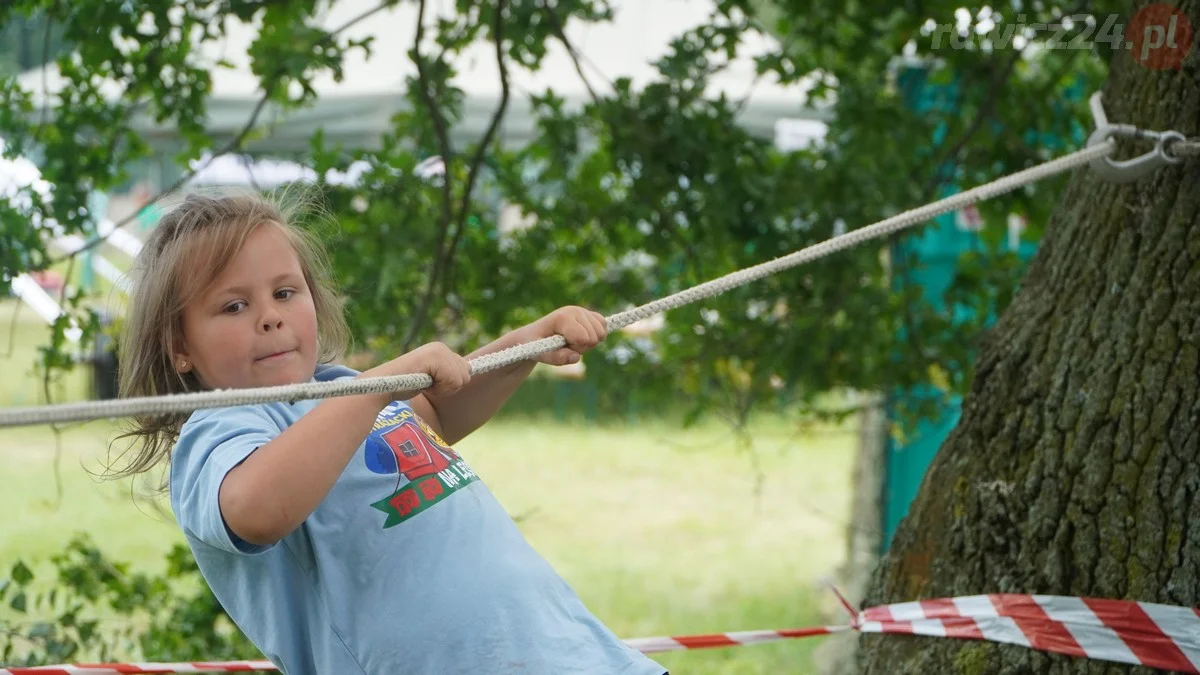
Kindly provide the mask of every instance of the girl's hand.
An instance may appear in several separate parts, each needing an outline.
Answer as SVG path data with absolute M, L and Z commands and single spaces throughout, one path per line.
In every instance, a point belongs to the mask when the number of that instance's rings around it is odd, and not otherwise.
M 556 366 L 578 363 L 582 354 L 606 338 L 608 331 L 605 319 L 601 314 L 576 306 L 566 306 L 552 312 L 531 325 L 538 338 L 560 335 L 565 338 L 568 346 L 535 357 L 537 361 Z
M 392 376 L 415 373 L 427 373 L 433 380 L 433 385 L 425 392 L 437 396 L 444 396 L 452 394 L 460 389 L 470 381 L 470 367 L 467 359 L 453 352 L 445 345 L 439 342 L 430 342 L 388 362 L 359 374 L 360 378 Z M 393 399 L 392 394 L 380 394 L 384 406 Z

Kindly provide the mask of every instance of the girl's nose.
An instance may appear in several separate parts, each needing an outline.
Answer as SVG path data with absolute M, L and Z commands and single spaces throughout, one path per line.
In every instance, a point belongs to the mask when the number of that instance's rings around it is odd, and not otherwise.
M 273 330 L 279 330 L 282 326 L 282 316 L 280 312 L 274 308 L 268 308 L 260 319 L 263 332 L 269 332 Z

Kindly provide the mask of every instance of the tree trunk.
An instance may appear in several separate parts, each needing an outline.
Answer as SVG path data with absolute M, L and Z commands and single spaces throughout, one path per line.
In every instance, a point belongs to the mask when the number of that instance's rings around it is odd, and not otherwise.
M 979 366 L 960 421 L 927 471 L 919 494 L 875 574 L 865 605 L 988 593 L 1030 593 L 1117 598 L 1200 608 L 1200 157 L 1126 185 L 1110 185 L 1083 168 L 1071 177 L 1021 291 L 980 348 Z M 1149 669 L 1044 653 L 1017 646 L 933 637 L 864 634 L 860 639 L 860 673 L 1028 673 L 1149 673 Z M 1176 129 L 1193 138 L 1200 123 L 1200 49 L 1193 46 L 1182 70 L 1152 70 L 1134 62 L 1128 49 L 1115 56 L 1103 96 L 1109 120 L 1151 129 Z M 1200 3 L 1188 0 L 1176 5 L 1200 28 Z M 1142 143 L 1117 151 L 1122 158 L 1147 150 Z

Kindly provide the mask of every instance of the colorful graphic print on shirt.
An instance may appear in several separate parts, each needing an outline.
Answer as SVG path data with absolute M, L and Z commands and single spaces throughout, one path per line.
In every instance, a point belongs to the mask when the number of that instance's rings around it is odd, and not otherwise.
M 396 486 L 391 494 L 370 505 L 387 515 L 382 528 L 387 529 L 416 516 L 456 491 L 477 480 L 477 476 L 460 456 L 453 450 L 422 420 L 410 408 L 393 402 L 380 413 L 365 443 L 364 456 L 367 467 L 374 473 L 397 476 Z

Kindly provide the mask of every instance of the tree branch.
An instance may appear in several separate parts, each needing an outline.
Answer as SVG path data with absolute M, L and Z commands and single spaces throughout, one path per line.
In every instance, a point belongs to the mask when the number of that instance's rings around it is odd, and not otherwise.
M 279 81 L 286 71 L 281 68 L 271 75 L 268 82 L 264 82 L 264 92 L 257 102 L 249 118 L 238 134 L 209 159 L 200 169 L 187 173 L 166 189 L 159 192 L 143 207 L 114 225 L 113 232 L 130 223 L 164 196 L 176 190 L 218 158 L 239 148 L 253 130 L 261 113 L 270 99 Z M 386 0 L 352 18 L 340 26 L 325 34 L 318 40 L 314 41 L 311 48 L 323 45 L 351 27 L 385 9 L 393 3 Z M 104 243 L 113 234 L 111 232 L 88 242 L 79 249 L 51 262 L 52 265 L 97 247 Z M 140 104 L 135 101 L 133 108 Z
M 49 50 L 52 33 L 53 20 L 49 12 L 45 14 L 46 28 L 43 37 L 41 61 L 42 89 L 42 103 L 39 123 L 33 134 L 35 143 L 40 141 L 41 134 L 47 120 L 49 92 L 48 73 Z
M 971 123 L 954 145 L 950 147 L 934 165 L 934 173 L 922 188 L 922 203 L 928 202 L 942 183 L 940 166 L 948 161 L 952 167 L 957 164 L 960 154 L 973 137 L 992 116 L 999 93 L 1010 77 L 1016 65 L 1024 54 L 1025 48 L 1014 50 L 1013 55 L 994 76 L 989 84 L 987 96 Z M 1077 51 L 1062 69 L 1055 74 L 1047 88 L 1042 91 L 1043 96 L 1063 75 L 1078 54 Z M 1066 14 L 1073 15 L 1085 10 L 1087 2 L 1081 2 Z
M 682 247 L 685 256 L 691 264 L 695 273 L 701 278 L 709 278 L 704 270 L 704 266 L 699 255 L 691 241 L 684 237 L 676 225 L 665 207 L 661 205 L 655 212 L 663 231 Z
M 959 156 L 973 137 L 992 115 L 999 92 L 1010 76 L 1023 53 L 1022 49 L 1016 51 L 1004 64 L 991 79 L 985 98 L 975 117 L 957 141 L 945 151 L 933 164 L 933 173 L 921 189 L 920 203 L 928 203 L 942 184 L 945 173 L 952 173 L 959 160 Z M 905 299 L 902 309 L 902 318 L 908 342 L 924 366 L 928 366 L 925 349 L 917 330 L 912 303 Z M 902 287 L 906 285 L 904 281 L 910 269 L 906 253 L 900 249 L 899 243 L 903 235 L 899 233 L 889 236 L 889 249 L 898 253 L 891 257 L 896 278 L 901 280 Z M 942 166 L 949 164 L 949 172 L 942 172 Z
M 64 429 L 63 425 L 51 423 L 50 427 L 55 437 L 55 451 L 52 465 L 55 483 L 56 497 L 52 507 L 56 510 L 61 507 L 64 495 L 61 464 L 62 456 L 62 433 Z M 68 262 L 67 269 L 59 293 L 58 303 L 60 307 L 65 307 L 67 289 L 73 276 L 75 268 L 75 259 L 71 258 Z M 53 403 L 53 399 L 50 387 L 52 368 L 47 366 L 43 374 L 43 390 L 47 405 Z
M 410 321 L 407 333 L 401 345 L 402 350 L 409 351 L 422 328 L 439 284 L 440 268 L 444 247 L 454 215 L 452 199 L 453 151 L 446 122 L 431 93 L 428 69 L 419 49 L 424 37 L 426 0 L 419 0 L 417 23 L 413 51 L 413 58 L 417 71 L 419 94 L 430 116 L 443 162 L 442 209 L 434 252 L 435 263 L 421 297 Z
M 993 115 L 999 93 L 1025 52 L 1023 48 L 1015 51 L 991 80 L 987 92 L 987 96 L 974 118 L 957 141 L 944 152 L 934 164 L 933 173 L 922 187 L 921 203 L 926 203 L 934 197 L 937 190 L 944 182 L 943 176 L 951 174 L 959 162 L 961 153 L 976 134 Z M 923 362 L 925 353 L 915 327 L 912 304 L 905 300 L 903 310 L 903 318 L 909 342 Z M 1050 78 L 1034 100 L 1043 100 L 1046 96 L 1069 70 L 1078 56 L 1075 51 Z M 900 254 L 893 257 L 894 267 L 898 273 L 897 278 L 904 278 L 908 270 L 907 254 L 899 250 L 898 245 L 901 234 L 890 236 L 890 248 Z M 1068 13 L 1072 15 L 1086 8 L 1086 3 L 1081 3 Z M 942 172 L 942 166 L 948 163 L 948 171 Z
M 428 67 L 420 53 L 420 46 L 424 37 L 426 0 L 419 0 L 417 22 L 413 52 L 414 62 L 418 72 L 419 92 L 430 116 L 441 156 L 446 167 L 446 175 L 449 176 L 450 165 L 455 155 L 450 141 L 447 123 L 436 103 L 430 90 Z M 446 217 L 452 217 L 450 183 L 446 180 L 444 194 Z
M 579 56 L 576 49 L 566 36 L 564 26 L 560 20 L 553 6 L 547 2 L 543 2 L 542 4 L 555 36 L 566 50 L 576 71 L 584 85 L 593 103 L 599 103 L 599 98 L 590 83 L 582 68 Z
M 261 187 L 258 182 L 253 172 L 253 167 L 249 157 L 241 154 L 240 158 L 247 172 L 247 175 L 252 188 L 256 191 L 261 191 Z
M 466 184 L 461 197 L 455 233 L 441 266 L 441 274 L 452 268 L 457 249 L 466 228 L 474 185 L 483 166 L 487 152 L 506 111 L 510 94 L 509 78 L 503 50 L 505 0 L 498 0 L 495 10 L 496 14 L 493 27 L 493 37 L 495 41 L 495 52 L 501 85 L 501 94 L 500 101 L 494 112 L 489 125 L 470 161 Z
M 1023 50 L 1016 50 L 1014 54 L 993 77 L 989 84 L 986 97 L 975 117 L 954 145 L 950 146 L 934 164 L 933 174 L 922 188 L 921 203 L 929 201 L 943 182 L 941 166 L 948 162 L 952 168 L 957 164 L 959 156 L 973 137 L 992 116 L 997 99 L 1003 83 L 1007 82 L 1023 53 Z
M 258 101 L 249 118 L 237 135 L 210 157 L 208 161 L 199 169 L 186 173 L 167 188 L 162 190 L 143 206 L 114 225 L 110 232 L 92 239 L 78 249 L 51 262 L 52 265 L 65 260 L 72 259 L 82 253 L 95 248 L 106 242 L 116 230 L 120 229 L 131 222 L 156 203 L 164 196 L 173 192 L 178 189 L 195 175 L 209 166 L 218 158 L 238 149 L 253 129 L 259 116 L 269 100 L 276 83 L 272 83 L 266 92 Z
M 12 359 L 15 351 L 15 343 L 17 324 L 20 310 L 24 303 L 18 301 L 14 306 L 14 310 L 10 321 L 9 332 L 9 342 L 7 352 L 3 358 Z
M 1050 76 L 1042 87 L 1031 99 L 1038 101 L 1047 100 L 1046 98 L 1051 92 L 1073 68 L 1081 53 L 1085 53 L 1081 50 L 1072 50 L 1068 57 L 1054 73 Z M 1011 127 L 1005 126 L 1002 131 L 1006 138 L 1015 132 Z M 1029 159 L 1037 159 L 1036 155 L 1030 154 Z
M 740 114 L 753 96 L 755 90 L 766 73 L 764 72 L 757 73 L 746 93 L 737 103 L 734 108 L 734 114 Z M 795 43 L 797 31 L 794 26 L 786 38 L 779 38 L 779 54 L 786 54 L 790 52 Z M 764 28 L 759 21 L 752 19 L 747 19 L 739 32 L 739 41 L 742 34 L 751 29 L 759 31 L 762 35 L 771 35 L 772 33 Z

